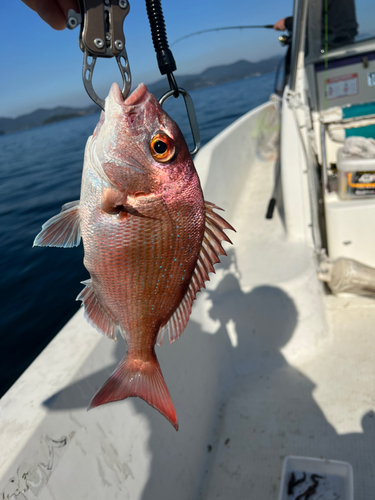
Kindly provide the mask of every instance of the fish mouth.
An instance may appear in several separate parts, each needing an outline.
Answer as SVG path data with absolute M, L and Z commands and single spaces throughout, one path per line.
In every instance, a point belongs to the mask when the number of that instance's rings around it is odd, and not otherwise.
M 120 88 L 117 83 L 113 83 L 110 90 L 109 97 L 110 100 L 113 99 L 117 105 L 124 106 L 131 106 L 138 105 L 144 103 L 147 99 L 149 95 L 147 88 L 143 83 L 139 84 L 137 88 L 136 88 L 125 101 L 122 95 Z
M 142 83 L 138 85 L 138 86 L 125 101 L 125 105 L 129 106 L 132 105 L 137 105 L 142 103 L 146 101 L 148 97 L 149 93 L 145 84 Z

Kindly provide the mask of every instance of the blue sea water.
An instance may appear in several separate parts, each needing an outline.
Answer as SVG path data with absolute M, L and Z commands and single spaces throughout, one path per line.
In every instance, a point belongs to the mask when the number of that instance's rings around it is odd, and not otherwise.
M 43 223 L 58 212 L 64 203 L 79 199 L 81 176 L 85 143 L 99 119 L 99 113 L 0 137 L 0 296 L 1 302 L 0 329 L 0 353 L 1 359 L 0 386 L 0 396 L 8 389 L 78 309 L 80 304 L 74 300 L 82 288 L 81 281 L 89 277 L 83 265 L 83 248 L 65 249 L 32 247 L 33 241 Z M 266 101 L 273 90 L 274 73 L 229 83 L 190 92 L 194 101 L 203 145 L 227 126 L 246 112 Z M 164 107 L 178 123 L 191 145 L 190 132 L 182 99 L 170 99 Z

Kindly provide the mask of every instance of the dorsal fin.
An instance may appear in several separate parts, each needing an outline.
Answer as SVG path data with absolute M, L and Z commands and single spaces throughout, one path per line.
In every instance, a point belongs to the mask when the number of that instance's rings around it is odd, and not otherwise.
M 209 281 L 209 272 L 215 272 L 213 265 L 220 262 L 219 255 L 227 255 L 221 244 L 222 240 L 232 243 L 222 229 L 236 230 L 220 216 L 213 211 L 213 209 L 223 210 L 209 202 L 205 202 L 205 229 L 201 249 L 197 259 L 196 266 L 191 279 L 189 287 L 180 304 L 166 324 L 160 328 L 157 339 L 157 343 L 161 346 L 166 329 L 169 331 L 169 338 L 171 343 L 180 337 L 186 326 L 190 316 L 193 302 L 201 288 L 205 288 L 205 281 Z

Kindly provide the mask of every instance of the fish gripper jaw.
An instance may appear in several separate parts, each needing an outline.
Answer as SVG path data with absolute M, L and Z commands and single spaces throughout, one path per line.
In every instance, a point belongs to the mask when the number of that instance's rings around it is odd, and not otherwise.
M 80 13 L 75 12 L 72 8 L 68 11 L 67 26 L 69 29 L 73 29 L 80 24 L 79 45 L 84 54 L 82 77 L 85 89 L 90 98 L 104 111 L 105 105 L 105 101 L 98 96 L 93 87 L 93 73 L 97 58 L 110 58 L 115 57 L 120 71 L 123 83 L 122 92 L 124 100 L 128 96 L 131 86 L 131 75 L 127 53 L 125 47 L 125 38 L 123 30 L 123 23 L 130 10 L 130 6 L 128 0 L 105 0 L 101 3 L 96 0 L 79 0 Z

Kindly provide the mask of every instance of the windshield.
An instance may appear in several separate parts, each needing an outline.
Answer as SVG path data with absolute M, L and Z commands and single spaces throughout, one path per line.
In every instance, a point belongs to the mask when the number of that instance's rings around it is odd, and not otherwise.
M 310 55 L 317 56 L 335 49 L 363 41 L 375 37 L 375 15 L 374 0 L 314 0 L 309 2 L 308 23 L 308 43 Z
M 354 43 L 355 38 L 358 33 L 358 25 L 356 15 L 355 3 L 354 0 L 324 0 L 322 12 L 323 22 L 322 38 L 321 43 L 323 49 L 328 50 Z

